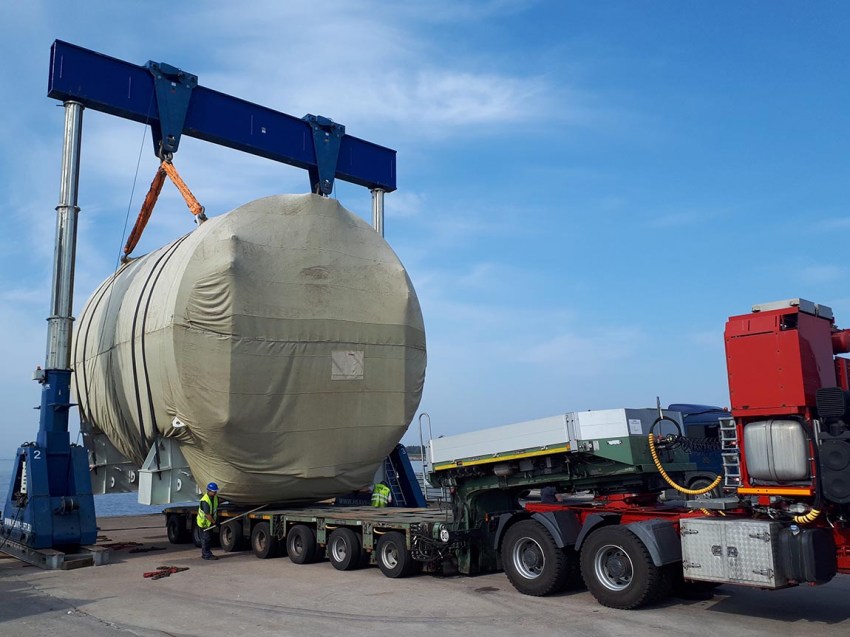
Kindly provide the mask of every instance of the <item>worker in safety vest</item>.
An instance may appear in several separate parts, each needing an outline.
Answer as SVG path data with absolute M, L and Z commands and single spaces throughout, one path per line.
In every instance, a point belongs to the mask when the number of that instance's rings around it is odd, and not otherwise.
M 392 501 L 392 497 L 390 489 L 385 482 L 380 482 L 375 484 L 373 490 L 371 498 L 371 505 L 375 507 L 387 507 Z
M 219 502 L 217 495 L 218 487 L 216 483 L 212 482 L 207 485 L 206 492 L 200 500 L 196 522 L 198 527 L 201 531 L 202 545 L 201 543 L 202 554 L 202 558 L 206 560 L 216 560 L 219 558 L 212 554 L 211 549 L 212 533 L 211 528 L 217 523 L 217 513 Z

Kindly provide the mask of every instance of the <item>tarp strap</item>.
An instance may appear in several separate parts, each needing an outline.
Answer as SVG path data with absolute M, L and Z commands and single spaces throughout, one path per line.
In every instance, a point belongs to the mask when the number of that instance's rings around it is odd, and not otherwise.
M 122 259 L 123 263 L 127 261 L 130 253 L 134 250 L 151 216 L 163 186 L 166 175 L 170 178 L 183 197 L 191 213 L 196 216 L 199 224 L 204 222 L 207 218 L 204 213 L 205 210 L 182 179 L 171 162 L 164 159 L 158 169 L 142 205 L 135 224 L 126 242 Z

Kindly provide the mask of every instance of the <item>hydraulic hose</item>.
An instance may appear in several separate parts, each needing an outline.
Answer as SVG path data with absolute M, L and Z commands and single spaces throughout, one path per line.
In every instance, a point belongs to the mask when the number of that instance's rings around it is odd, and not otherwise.
M 821 512 L 819 509 L 812 508 L 807 514 L 803 515 L 794 516 L 793 521 L 799 524 L 805 524 L 813 522 L 814 520 L 818 518 Z
M 798 420 L 811 441 L 814 461 L 816 469 L 815 479 L 816 497 L 808 513 L 802 515 L 794 516 L 793 521 L 799 524 L 805 524 L 810 523 L 817 519 L 822 511 L 823 499 L 822 495 L 823 491 L 821 473 L 820 450 L 813 430 L 809 423 L 802 419 Z
M 648 433 L 648 439 L 649 449 L 656 468 L 659 472 L 664 480 L 672 487 L 678 491 L 687 495 L 701 495 L 707 493 L 717 487 L 722 482 L 722 476 L 717 476 L 715 480 L 707 487 L 700 489 L 690 489 L 683 487 L 672 480 L 663 467 L 659 458 L 655 443 L 655 437 L 653 433 Z

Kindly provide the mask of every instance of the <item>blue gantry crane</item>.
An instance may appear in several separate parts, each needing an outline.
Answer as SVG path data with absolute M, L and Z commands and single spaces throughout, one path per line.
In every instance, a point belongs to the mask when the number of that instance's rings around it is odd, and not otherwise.
M 33 374 L 41 386 L 39 431 L 36 440 L 21 445 L 15 455 L 10 486 L 0 525 L 0 550 L 46 568 L 67 567 L 71 555 L 77 563 L 101 564 L 107 556 L 90 545 L 96 543 L 96 520 L 86 449 L 70 442 L 68 425 L 70 408 L 72 315 L 74 271 L 78 213 L 78 191 L 83 111 L 87 108 L 151 126 L 155 155 L 169 161 L 185 135 L 308 170 L 312 193 L 330 195 L 336 178 L 371 189 L 373 226 L 383 236 L 383 195 L 396 189 L 396 151 L 346 134 L 345 127 L 328 118 L 311 114 L 298 118 L 198 85 L 198 77 L 165 63 L 132 64 L 56 39 L 51 48 L 48 97 L 64 102 L 65 118 L 60 188 L 53 267 L 53 283 L 45 365 Z

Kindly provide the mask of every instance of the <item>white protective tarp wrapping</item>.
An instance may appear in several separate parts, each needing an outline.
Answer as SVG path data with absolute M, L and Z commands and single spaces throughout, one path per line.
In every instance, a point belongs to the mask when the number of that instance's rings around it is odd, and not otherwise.
M 366 222 L 344 209 L 336 200 L 312 195 L 284 195 L 263 198 L 207 221 L 186 236 L 124 266 L 92 295 L 77 321 L 74 342 L 75 388 L 83 419 L 108 436 L 117 449 L 140 466 L 157 435 L 177 440 L 198 484 L 217 481 L 224 497 L 243 504 L 316 501 L 368 485 L 382 460 L 400 440 L 420 403 L 426 364 L 425 335 L 419 302 L 404 268 L 391 248 Z

